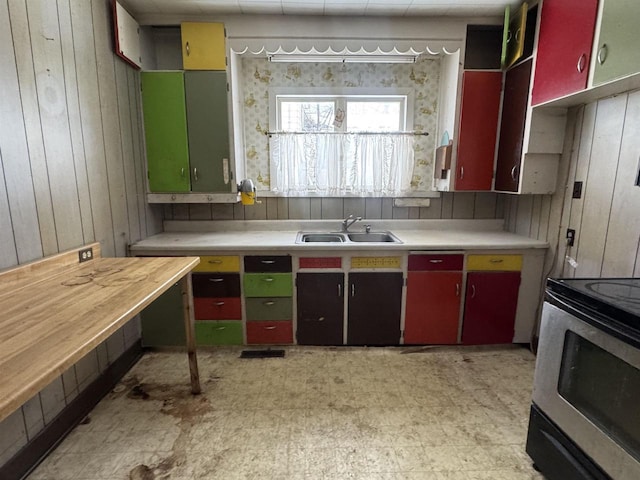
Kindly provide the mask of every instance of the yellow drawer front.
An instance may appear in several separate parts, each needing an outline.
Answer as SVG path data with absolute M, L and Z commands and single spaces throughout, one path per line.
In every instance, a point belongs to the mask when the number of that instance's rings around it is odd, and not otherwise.
M 469 255 L 467 258 L 467 271 L 520 271 L 522 268 L 522 255 Z
M 351 268 L 401 268 L 401 257 L 351 257 Z
M 200 256 L 200 263 L 192 270 L 195 272 L 240 272 L 240 261 L 239 256 Z
M 213 70 L 222 71 L 226 70 L 226 56 L 224 24 L 220 23 L 210 23 L 189 22 L 181 24 L 183 67 L 186 70 Z

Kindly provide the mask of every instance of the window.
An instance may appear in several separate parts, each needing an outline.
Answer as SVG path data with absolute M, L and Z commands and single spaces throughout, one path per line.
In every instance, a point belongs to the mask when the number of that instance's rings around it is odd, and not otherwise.
M 413 135 L 406 131 L 412 128 L 411 107 L 411 92 L 335 94 L 270 92 L 271 124 L 276 126 L 270 140 L 270 168 L 272 191 L 287 195 L 355 195 L 398 196 L 410 188 L 414 162 Z

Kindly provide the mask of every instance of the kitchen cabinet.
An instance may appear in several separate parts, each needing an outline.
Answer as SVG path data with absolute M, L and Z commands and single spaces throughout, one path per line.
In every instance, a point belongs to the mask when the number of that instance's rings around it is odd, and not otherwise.
M 142 92 L 149 187 L 149 192 L 232 192 L 235 187 L 229 160 L 229 135 L 227 114 L 226 72 L 142 72 Z
M 468 271 L 467 278 L 462 335 L 462 343 L 467 345 L 476 344 L 488 344 L 511 343 L 514 339 L 514 331 L 521 279 L 522 255 L 469 255 L 467 259 L 467 269 L 476 271 Z
M 191 188 L 190 176 L 184 77 L 183 72 L 141 72 L 141 78 L 143 111 L 147 160 L 149 191 L 154 192 L 189 192 Z
M 523 55 L 525 48 L 525 39 L 527 23 L 528 5 L 525 1 L 509 21 L 509 26 L 507 35 L 507 39 L 505 59 L 505 68 L 509 68 L 519 60 Z
M 465 71 L 463 75 L 460 121 L 455 184 L 455 190 L 487 191 L 492 189 L 493 172 L 502 83 L 502 71 Z
M 598 0 L 543 0 L 537 48 L 535 73 L 532 94 L 532 106 L 551 100 L 585 89 L 587 85 L 598 6 Z
M 598 85 L 629 75 L 640 72 L 640 50 L 638 46 L 640 39 L 640 31 L 636 20 L 640 17 L 640 3 L 636 0 L 602 0 L 602 10 L 599 27 L 596 34 L 597 38 L 594 63 L 593 86 Z
M 498 151 L 496 170 L 495 190 L 511 192 L 517 192 L 519 187 L 521 159 L 523 147 L 524 136 L 532 61 L 528 60 L 506 72 Z
M 148 306 L 141 313 L 142 343 L 144 347 L 163 346 L 182 346 L 186 345 L 186 339 L 184 325 L 182 299 L 181 289 L 179 284 L 175 284 Z
M 199 321 L 195 323 L 196 341 L 198 346 L 227 345 L 243 345 L 243 339 L 242 322 L 238 321 Z
M 402 299 L 403 277 L 402 272 L 350 272 L 348 279 L 348 323 L 347 344 L 352 345 L 396 345 L 400 343 L 400 326 Z
M 183 59 L 183 68 L 186 70 L 214 70 L 221 71 L 226 70 L 225 28 L 223 23 L 185 22 L 181 24 L 182 55 Z
M 298 273 L 296 278 L 297 296 L 297 326 L 296 335 L 298 344 L 305 345 L 343 345 L 344 315 L 344 272 L 332 272 L 330 273 Z
M 256 321 L 254 322 L 247 322 L 247 344 L 265 344 L 270 345 L 285 344 L 289 344 L 293 343 L 292 321 Z

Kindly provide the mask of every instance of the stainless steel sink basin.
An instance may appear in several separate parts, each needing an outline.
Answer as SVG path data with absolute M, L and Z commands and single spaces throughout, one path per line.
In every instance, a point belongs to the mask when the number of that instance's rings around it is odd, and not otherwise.
M 396 243 L 401 243 L 399 239 L 390 232 L 356 232 L 350 233 L 348 235 L 349 240 L 355 242 L 370 242 L 381 243 L 385 242 Z
M 345 242 L 345 238 L 343 234 L 339 233 L 310 232 L 307 233 L 303 232 L 299 232 L 295 243 L 309 243 L 313 242 L 322 243 L 338 243 Z
M 296 244 L 311 243 L 349 243 L 354 242 L 358 243 L 362 242 L 371 243 L 403 243 L 390 232 L 349 232 L 345 233 L 337 232 L 304 232 L 302 231 L 297 233 Z

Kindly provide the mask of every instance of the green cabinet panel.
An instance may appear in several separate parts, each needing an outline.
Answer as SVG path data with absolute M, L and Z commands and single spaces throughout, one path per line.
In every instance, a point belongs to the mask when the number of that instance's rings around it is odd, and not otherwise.
M 191 190 L 198 192 L 231 192 L 233 183 L 229 163 L 230 146 L 229 137 L 227 97 L 227 82 L 226 71 L 189 71 L 184 73 L 190 163 L 191 171 Z
M 245 297 L 288 297 L 292 296 L 292 276 L 288 273 L 267 273 L 263 274 L 255 273 L 245 274 L 243 278 L 244 292 Z
M 292 320 L 293 314 L 291 297 L 277 297 L 269 298 L 246 298 L 246 316 L 248 321 L 263 320 Z
M 196 344 L 199 346 L 216 345 L 243 345 L 243 337 L 242 322 L 235 320 L 223 320 L 221 321 L 195 321 Z
M 175 284 L 141 312 L 142 336 L 142 340 L 143 346 L 182 346 L 186 345 L 186 341 L 181 289 L 179 284 Z
M 189 173 L 189 155 L 187 137 L 187 124 L 183 72 L 141 72 L 143 112 L 147 157 L 149 188 L 150 192 L 187 192 L 191 189 Z
M 638 45 L 640 41 L 640 30 L 637 25 L 637 20 L 640 16 L 640 2 L 636 0 L 603 0 L 602 17 L 598 42 L 595 52 L 596 57 L 594 73 L 593 84 L 598 85 L 628 75 L 640 72 L 640 49 Z

